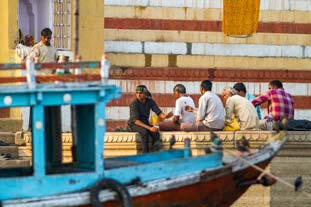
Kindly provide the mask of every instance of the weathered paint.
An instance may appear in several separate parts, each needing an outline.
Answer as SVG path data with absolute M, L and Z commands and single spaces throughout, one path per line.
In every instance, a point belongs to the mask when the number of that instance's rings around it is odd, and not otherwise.
M 212 9 L 186 8 L 178 7 L 180 8 L 172 7 L 145 7 L 144 9 L 140 9 L 140 7 L 130 6 L 124 7 L 126 6 L 105 6 L 105 17 L 112 18 L 131 18 L 133 17 L 147 19 L 168 19 L 199 20 L 203 20 L 208 21 L 215 20 L 222 21 L 223 17 L 223 9 Z M 279 11 L 271 10 L 261 10 L 259 17 L 259 22 L 282 22 L 305 23 L 309 23 L 311 16 L 310 12 L 306 11 L 284 10 Z
M 110 41 L 119 41 L 126 40 L 147 42 L 162 42 L 167 41 L 194 43 L 216 43 L 239 44 L 248 44 L 271 45 L 302 45 L 311 46 L 311 39 L 310 35 L 300 34 L 296 34 L 262 33 L 257 33 L 250 37 L 246 38 L 237 38 L 226 36 L 219 32 L 213 32 L 205 31 L 207 32 L 197 31 L 180 31 L 158 30 L 147 30 L 117 29 L 105 29 L 105 40 Z
M 93 0 L 91 1 L 80 1 L 79 4 L 80 11 L 79 12 L 79 53 L 84 61 L 87 60 L 97 60 L 103 54 L 104 50 L 104 43 L 103 45 L 104 39 L 104 0 Z
M 218 206 L 222 207 L 229 206 L 247 190 L 249 186 L 237 188 L 238 184 L 244 181 L 256 179 L 261 173 L 250 166 L 234 173 L 232 173 L 230 165 L 226 167 L 212 170 L 198 172 L 198 173 L 165 180 L 164 179 L 154 182 L 146 183 L 143 185 L 135 185 L 129 186 L 129 191 L 132 197 L 133 206 L 138 207 L 152 206 L 159 207 L 171 207 L 173 204 L 186 207 L 190 206 L 197 207 L 204 205 L 209 207 Z M 89 193 L 81 193 L 71 194 L 68 196 L 64 195 L 57 197 L 46 198 L 45 200 L 33 200 L 40 205 L 48 203 L 56 205 L 64 205 L 64 203 L 69 206 L 88 206 L 89 198 Z M 114 193 L 105 190 L 100 193 L 100 198 L 107 200 L 114 200 Z M 264 168 L 269 164 L 270 159 L 257 164 L 259 167 Z M 109 201 L 104 203 L 105 206 L 119 206 L 119 202 L 113 202 Z M 20 200 L 19 203 L 25 207 L 27 207 L 32 202 Z M 10 206 L 10 202 L 4 202 L 4 206 Z M 13 205 L 11 206 L 18 207 L 19 205 Z M 147 169 L 151 170 L 152 168 Z
M 15 62 L 12 58 L 12 50 L 14 51 L 15 47 L 15 43 L 17 36 L 17 16 L 18 0 L 2 0 L 0 3 L 0 23 L 1 27 L 0 38 L 1 47 L 0 56 L 0 63 L 7 62 Z M 3 74 L 1 73 L 0 73 L 1 76 Z
M 138 0 L 134 1 L 122 0 L 105 0 L 105 5 L 110 6 L 110 5 L 123 6 L 131 6 L 154 7 L 174 7 L 197 8 L 223 8 L 223 0 L 204 0 L 206 1 L 198 0 L 173 1 L 151 0 Z M 311 2 L 307 0 L 282 0 L 274 1 L 262 0 L 260 6 L 260 10 L 291 10 L 310 11 L 311 6 Z
M 193 43 L 171 42 L 140 42 L 134 41 L 130 42 L 126 41 L 105 41 L 106 52 L 117 53 L 142 53 L 144 48 L 144 54 L 162 54 L 185 55 L 185 54 L 192 55 L 205 55 L 232 56 L 255 57 L 287 57 L 304 58 L 311 57 L 311 46 L 293 45 L 271 45 L 249 44 L 230 44 L 208 43 Z M 191 47 L 188 53 L 187 47 Z
M 196 31 L 209 31 L 220 32 L 222 28 L 222 21 L 214 21 L 192 20 L 181 20 L 159 19 L 146 19 L 124 18 L 105 18 L 105 28 L 110 29 L 131 29 L 166 30 L 173 30 Z M 257 32 L 262 33 L 280 33 L 303 34 L 311 34 L 311 23 L 295 23 L 287 22 L 283 23 L 267 22 L 259 22 Z
M 170 96 L 172 89 L 179 82 L 186 86 L 188 94 L 197 98 L 199 84 L 204 79 L 209 79 L 213 81 L 213 91 L 220 94 L 225 86 L 231 86 L 236 82 L 246 82 L 248 91 L 255 95 L 263 94 L 267 89 L 267 83 L 274 79 L 280 79 L 284 84 L 285 90 L 291 93 L 295 98 L 296 119 L 310 119 L 310 105 L 305 103 L 310 93 L 310 63 L 311 47 L 309 1 L 261 1 L 258 32 L 247 38 L 237 38 L 226 36 L 221 32 L 223 13 L 222 1 L 147 1 L 112 1 L 106 2 L 105 15 L 105 39 L 111 53 L 110 58 L 112 65 L 119 66 L 120 70 L 114 70 L 111 77 L 122 87 L 123 91 L 130 94 L 135 90 L 135 86 L 139 84 L 145 84 L 152 93 L 154 98 L 164 111 L 174 109 L 174 98 Z M 122 100 L 123 104 L 111 103 L 107 112 L 113 121 L 112 125 L 118 127 L 113 123 L 123 123 L 118 126 L 125 126 L 129 115 L 127 107 L 132 100 L 128 97 Z M 127 51 L 133 44 L 142 43 L 143 52 L 134 54 Z M 148 55 L 148 65 L 146 65 L 146 55 Z M 120 46 L 125 50 L 120 51 Z M 186 49 L 187 55 L 183 54 Z M 118 44 L 117 48 L 113 44 Z
M 84 82 L 53 84 L 44 84 L 38 83 L 33 89 L 24 84 L 19 85 L 1 86 L 0 95 L 0 108 L 15 107 L 32 107 L 32 141 L 33 145 L 32 150 L 33 159 L 32 166 L 28 167 L 8 169 L 1 170 L 0 175 L 0 189 L 6 189 L 6 192 L 0 195 L 0 201 L 5 200 L 34 197 L 39 197 L 75 191 L 88 188 L 96 182 L 96 181 L 104 176 L 103 157 L 102 158 L 103 146 L 103 138 L 106 130 L 105 119 L 105 106 L 110 100 L 121 96 L 120 88 L 114 85 L 103 85 L 98 82 Z M 59 115 L 61 105 L 75 105 L 74 111 L 76 115 L 75 121 L 77 128 L 77 134 L 75 138 L 77 147 L 77 157 L 73 165 L 65 166 L 61 163 L 62 157 Z M 65 67 L 94 67 L 100 64 L 97 62 L 79 62 L 81 63 L 69 64 Z M 48 67 L 52 68 L 59 65 L 52 63 L 46 63 L 44 64 L 37 64 L 37 67 Z M 3 68 L 9 66 L 4 64 Z M 48 79 L 47 75 L 44 79 Z M 60 140 L 60 144 L 56 142 Z

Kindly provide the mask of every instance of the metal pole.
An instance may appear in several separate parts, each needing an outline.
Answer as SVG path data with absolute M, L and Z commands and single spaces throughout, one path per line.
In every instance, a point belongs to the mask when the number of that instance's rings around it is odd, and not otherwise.
M 74 9 L 74 19 L 75 27 L 73 36 L 74 36 L 75 47 L 74 50 L 75 55 L 79 54 L 79 0 L 75 0 Z
M 76 107 L 77 106 L 73 105 L 71 107 L 71 122 L 72 140 L 72 150 L 71 148 L 72 154 L 73 162 L 76 162 L 78 159 L 77 139 L 77 135 L 76 116 Z M 75 51 L 74 49 L 75 54 L 75 58 L 79 53 L 79 0 L 75 0 L 74 11 L 75 30 L 74 31 Z

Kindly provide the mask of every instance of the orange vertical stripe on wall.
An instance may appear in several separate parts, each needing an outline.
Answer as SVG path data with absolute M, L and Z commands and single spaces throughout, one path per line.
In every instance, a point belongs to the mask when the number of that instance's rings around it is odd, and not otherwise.
M 260 6 L 260 0 L 224 0 L 223 13 L 223 17 L 222 30 L 225 35 L 235 36 L 239 36 L 241 37 L 250 35 L 257 32 L 258 23 Z

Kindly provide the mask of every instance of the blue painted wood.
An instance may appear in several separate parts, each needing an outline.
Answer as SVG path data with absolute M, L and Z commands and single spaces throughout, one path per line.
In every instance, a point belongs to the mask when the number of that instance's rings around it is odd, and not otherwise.
M 44 146 L 45 146 L 45 139 L 44 135 L 45 133 L 44 126 L 45 128 L 44 115 L 44 109 L 42 105 L 37 105 L 32 108 L 33 113 L 32 118 L 32 131 L 33 137 L 32 135 L 33 150 L 33 154 L 32 159 L 34 160 L 31 162 L 35 164 L 33 164 L 34 176 L 37 177 L 43 177 L 45 174 L 45 168 L 46 164 L 45 159 L 46 158 Z M 38 123 L 42 123 L 41 128 L 36 127 L 37 124 L 38 126 Z M 0 183 L 4 182 L 3 181 L 1 177 L 1 181 Z
M 93 185 L 100 179 L 104 177 L 103 160 L 103 139 L 105 131 L 105 106 L 111 99 L 120 97 L 121 93 L 120 88 L 114 85 L 102 85 L 91 83 L 88 84 L 80 83 L 73 87 L 69 87 L 65 85 L 56 87 L 52 84 L 39 84 L 36 89 L 30 90 L 23 86 L 1 87 L 0 94 L 0 107 L 32 106 L 33 110 L 32 122 L 33 124 L 32 132 L 33 138 L 33 166 L 29 168 L 13 169 L 6 169 L 0 173 L 0 189 L 5 189 L 5 193 L 0 193 L 0 200 L 7 200 L 12 199 L 53 195 L 82 190 L 88 188 Z M 52 121 L 59 116 L 57 110 L 60 106 L 65 104 L 72 104 L 76 105 L 77 115 L 76 123 L 78 127 L 78 158 L 77 162 L 69 164 L 61 164 L 61 144 L 55 143 L 55 137 L 60 142 L 59 123 Z
M 103 160 L 104 144 L 104 135 L 106 131 L 106 124 L 105 119 L 106 121 L 105 113 L 106 107 L 105 109 L 106 102 L 108 99 L 104 99 L 104 98 L 107 93 L 106 94 L 102 94 L 102 102 L 98 102 L 95 107 L 95 118 L 94 122 L 95 130 L 95 136 L 99 138 L 95 140 L 95 159 L 96 165 L 95 163 L 96 171 L 97 173 L 102 175 L 103 177 L 104 175 L 104 167 L 103 163 L 104 159 Z M 112 99 L 114 97 L 110 94 L 109 99 Z
M 78 163 L 80 167 L 84 167 L 90 169 L 95 170 L 95 147 L 96 149 L 95 142 L 96 142 L 95 135 L 94 130 L 95 132 L 95 119 L 94 121 L 95 112 L 94 105 L 90 104 L 91 105 L 76 105 L 75 110 L 76 108 L 76 115 L 77 137 L 77 152 L 78 150 L 77 159 L 77 163 Z
M 1 88 L 0 95 L 0 108 L 5 107 L 19 107 L 24 106 L 35 105 L 39 103 L 46 106 L 51 106 L 71 104 L 79 104 L 77 105 L 86 104 L 95 104 L 99 101 L 104 103 L 108 103 L 112 99 L 117 98 L 121 96 L 120 90 L 116 91 L 115 92 L 114 88 L 108 85 L 103 91 L 100 86 L 86 87 L 81 88 L 75 87 L 56 87 L 56 89 L 52 83 L 43 87 L 38 86 L 36 89 L 29 90 L 27 87 L 22 87 L 18 86 L 15 91 L 13 87 L 7 87 Z M 6 105 L 4 100 L 9 96 L 12 101 L 11 105 Z M 71 97 L 66 103 L 66 98 Z
M 117 160 L 121 160 L 134 162 L 145 163 L 150 163 L 169 160 L 181 158 L 185 157 L 184 156 L 184 150 L 182 149 L 175 149 L 177 150 L 172 150 L 159 152 L 155 153 L 147 153 L 145 154 L 120 157 L 110 158 L 104 159 L 110 161 Z
M 112 85 L 102 85 L 92 83 L 84 84 L 61 84 L 57 85 L 51 84 L 38 84 L 36 89 L 30 90 L 26 86 L 15 86 L 0 90 L 0 107 L 28 106 L 32 106 L 33 158 L 33 166 L 23 172 L 23 170 L 7 169 L 4 173 L 0 173 L 0 189 L 6 189 L 0 193 L 0 200 L 5 200 L 32 197 L 38 197 L 61 194 L 76 191 L 85 190 L 93 185 L 102 178 L 107 177 L 115 179 L 122 183 L 127 183 L 138 179 L 143 182 L 154 181 L 158 179 L 166 179 L 177 176 L 190 174 L 194 172 L 199 172 L 203 170 L 214 169 L 222 167 L 222 155 L 216 153 L 205 156 L 197 157 L 191 157 L 191 152 L 189 146 L 182 150 L 173 150 L 140 155 L 117 158 L 116 159 L 142 163 L 140 165 L 118 168 L 104 169 L 103 149 L 104 135 L 106 131 L 105 113 L 106 105 L 110 100 L 121 96 L 121 92 L 119 87 Z M 60 106 L 67 104 L 74 105 L 76 119 L 75 124 L 77 128 L 76 142 L 77 146 L 77 159 L 75 162 L 66 164 L 62 163 L 62 154 L 60 122 Z
M 205 156 L 193 157 L 177 159 L 172 160 L 155 162 L 147 164 L 141 165 L 118 168 L 114 169 L 110 169 L 105 171 L 105 176 L 111 178 L 115 179 L 123 183 L 129 183 L 133 181 L 138 179 L 142 182 L 146 182 L 159 179 L 165 179 L 177 176 L 190 174 L 194 172 L 198 172 L 209 169 L 209 170 L 218 168 L 223 167 L 222 160 L 222 153 L 214 153 Z M 153 155 L 156 156 L 156 154 Z
M 39 197 L 53 195 L 62 195 L 60 194 L 76 191 L 85 189 L 95 184 L 101 176 L 96 173 L 92 172 L 87 173 L 86 172 L 82 173 L 60 174 L 55 175 L 37 176 L 22 177 L 4 178 L 0 178 L 0 189 L 5 189 L 0 194 L 0 200 L 8 200 L 22 198 Z
M 44 129 L 45 131 L 44 135 L 45 141 L 45 145 L 44 150 L 45 148 L 46 162 L 47 170 L 49 171 L 52 167 L 56 165 L 60 165 L 62 161 L 62 150 L 61 117 L 61 110 L 60 106 L 45 106 L 44 109 L 44 121 L 45 125 Z

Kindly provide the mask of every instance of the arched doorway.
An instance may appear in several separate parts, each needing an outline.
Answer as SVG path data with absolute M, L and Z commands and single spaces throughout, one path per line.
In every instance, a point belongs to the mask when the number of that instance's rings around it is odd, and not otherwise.
M 43 28 L 48 27 L 52 29 L 53 29 L 54 14 L 53 13 L 53 1 L 51 0 L 44 0 L 46 1 L 38 0 L 19 0 L 18 9 L 18 25 L 24 36 L 28 35 L 32 35 L 34 37 L 34 41 L 36 42 L 40 40 L 40 32 Z

